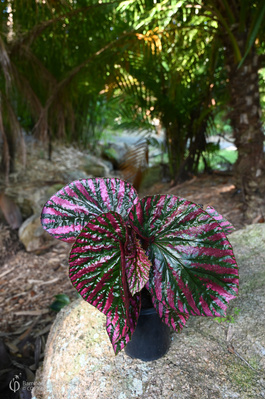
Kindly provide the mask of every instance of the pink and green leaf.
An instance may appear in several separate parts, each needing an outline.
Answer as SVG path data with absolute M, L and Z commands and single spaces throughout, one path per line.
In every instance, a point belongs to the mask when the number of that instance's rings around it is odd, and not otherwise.
M 64 187 L 51 197 L 42 210 L 41 221 L 44 229 L 57 239 L 68 242 L 74 242 L 75 239 L 90 219 L 99 215 L 104 212 L 114 211 L 121 215 L 126 220 L 130 209 L 138 200 L 137 193 L 133 186 L 117 178 L 93 178 L 89 179 L 77 180 L 69 184 Z
M 126 253 L 125 261 L 126 259 L 126 272 L 129 289 L 132 295 L 133 295 L 140 291 L 145 285 L 148 281 L 149 277 L 149 272 L 151 267 L 151 263 L 146 254 L 140 243 L 140 240 L 136 237 L 136 233 L 130 229 L 125 247 Z
M 223 316 L 230 300 L 236 296 L 238 289 L 238 271 L 232 248 L 220 226 L 208 213 L 202 210 L 199 206 L 184 199 L 169 195 L 145 197 L 134 206 L 129 215 L 129 220 L 132 227 L 136 232 L 148 245 L 147 254 L 152 263 L 147 287 L 152 295 L 153 303 L 163 321 L 178 331 L 184 325 L 189 315 Z
M 89 221 L 79 234 L 72 248 L 69 259 L 69 275 L 73 285 L 84 299 L 101 311 L 107 316 L 107 323 L 106 328 L 116 354 L 123 348 L 130 339 L 133 332 L 136 326 L 140 310 L 140 299 L 138 295 L 132 296 L 129 290 L 127 282 L 125 263 L 125 252 L 124 247 L 127 236 L 127 226 L 120 214 L 113 212 L 101 214 L 101 215 Z
M 106 323 L 106 330 L 111 341 L 115 354 L 118 354 L 126 345 L 131 339 L 133 333 L 136 327 L 139 316 L 141 303 L 140 294 L 136 294 L 135 296 L 130 297 L 129 304 L 129 311 L 128 313 L 129 317 L 129 321 L 126 321 L 117 311 L 114 316 L 111 311 L 107 314 Z
M 234 226 L 225 218 L 221 215 L 211 206 L 207 206 L 206 210 L 205 211 L 213 218 L 214 218 L 221 227 L 226 235 L 230 234 L 231 233 L 235 230 Z

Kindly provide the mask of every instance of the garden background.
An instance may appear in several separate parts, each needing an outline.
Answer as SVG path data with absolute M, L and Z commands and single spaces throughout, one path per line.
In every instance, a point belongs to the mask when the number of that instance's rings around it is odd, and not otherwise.
M 94 176 L 117 176 L 133 183 L 140 194 L 171 193 L 200 204 L 213 206 L 239 229 L 251 224 L 264 223 L 264 181 L 265 61 L 265 6 L 263 1 L 225 0 L 196 1 L 192 0 L 129 0 L 125 1 L 67 0 L 1 0 L 0 5 L 1 15 L 0 48 L 0 245 L 0 298 L 2 315 L 0 357 L 3 361 L 2 370 L 9 370 L 2 377 L 3 391 L 15 372 L 20 371 L 33 381 L 36 369 L 42 362 L 47 336 L 57 311 L 76 297 L 67 275 L 67 247 L 45 235 L 39 224 L 40 212 L 46 200 L 61 187 L 74 180 Z M 51 308 L 57 294 L 60 300 Z

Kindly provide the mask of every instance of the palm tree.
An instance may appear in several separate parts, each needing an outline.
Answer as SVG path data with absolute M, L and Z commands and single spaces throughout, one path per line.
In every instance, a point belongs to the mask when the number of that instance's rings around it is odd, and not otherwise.
M 143 40 L 152 41 L 148 34 L 155 28 L 164 31 L 164 37 L 170 43 L 168 30 L 175 33 L 175 52 L 181 54 L 187 60 L 195 54 L 195 64 L 201 69 L 200 60 L 202 54 L 205 59 L 211 60 L 226 73 L 226 78 L 217 80 L 213 67 L 209 68 L 207 76 L 201 75 L 212 87 L 212 92 L 220 104 L 227 91 L 229 97 L 225 105 L 232 125 L 235 143 L 238 151 L 238 159 L 235 165 L 234 172 L 235 183 L 237 191 L 242 193 L 242 198 L 247 208 L 256 209 L 257 205 L 252 203 L 255 198 L 264 200 L 264 137 L 262 123 L 259 84 L 259 71 L 264 65 L 264 47 L 264 21 L 265 5 L 263 0 L 255 0 L 251 2 L 247 0 L 190 0 L 174 1 L 158 0 L 151 11 L 144 8 L 142 17 L 136 22 L 135 27 L 144 29 Z M 169 100 L 170 92 L 165 92 L 165 102 L 172 117 L 170 128 L 161 107 L 161 118 L 167 131 L 170 157 L 179 149 L 181 153 L 173 157 L 179 159 L 174 172 L 179 173 L 184 151 L 184 137 L 178 128 L 183 119 L 178 114 L 178 110 L 170 107 Z M 171 82 L 171 87 L 174 92 L 179 78 L 177 74 Z M 137 7 L 140 2 L 126 2 L 130 9 Z M 188 63 L 183 70 L 182 75 L 191 70 Z M 190 39 L 196 29 L 198 40 Z M 206 90 L 205 111 L 208 104 L 208 94 Z M 177 123 L 172 123 L 175 114 Z M 157 63 L 152 67 L 157 71 Z M 161 74 L 160 82 L 165 79 Z M 171 65 L 165 62 L 159 65 Z M 191 117 L 195 119 L 191 109 Z M 179 97 L 178 103 L 183 102 Z M 174 68 L 175 73 L 179 67 Z M 185 84 L 187 89 L 189 84 Z M 222 84 L 226 81 L 227 85 Z
M 207 60 L 202 51 L 197 49 L 198 44 L 208 37 L 203 30 L 194 28 L 194 32 L 182 31 L 176 22 L 170 21 L 164 26 L 146 30 L 145 34 L 138 31 L 135 34 L 135 40 L 131 39 L 130 46 L 117 58 L 117 65 L 109 79 L 109 89 L 120 101 L 119 112 L 128 123 L 122 126 L 137 128 L 152 129 L 152 122 L 154 118 L 159 119 L 166 133 L 166 143 L 168 154 L 171 177 L 175 181 L 186 178 L 192 173 L 196 173 L 198 169 L 200 158 L 206 149 L 206 128 L 210 118 L 214 118 L 214 109 L 211 104 L 213 96 L 211 84 L 216 73 L 216 79 L 222 80 L 216 70 L 216 63 L 211 60 Z M 206 42 L 205 47 L 210 46 Z M 157 19 L 154 24 L 158 23 Z
M 244 201 L 248 204 L 253 197 L 261 195 L 264 189 L 264 170 L 263 137 L 260 111 L 258 77 L 264 33 L 263 29 L 264 11 L 263 1 L 228 0 L 158 0 L 114 1 L 100 3 L 96 0 L 58 1 L 33 2 L 29 0 L 3 0 L 0 4 L 2 23 L 0 35 L 0 101 L 0 129 L 3 141 L 2 163 L 7 171 L 11 168 L 18 137 L 24 149 L 21 126 L 32 129 L 42 138 L 64 137 L 69 140 L 82 139 L 89 109 L 93 115 L 99 92 L 111 93 L 120 98 L 119 111 L 128 115 L 139 124 L 148 127 L 154 117 L 159 118 L 165 129 L 172 177 L 176 179 L 190 172 L 196 172 L 199 158 L 206 147 L 206 127 L 210 118 L 224 100 L 226 79 L 230 100 L 227 106 L 239 155 L 235 170 L 236 185 L 242 192 Z
M 254 200 L 259 197 L 264 198 L 265 183 L 264 178 L 265 167 L 264 162 L 264 137 L 261 114 L 261 109 L 259 87 L 259 70 L 263 67 L 264 59 L 262 55 L 264 39 L 264 21 L 265 3 L 261 0 L 254 1 L 236 0 L 228 2 L 224 0 L 214 0 L 203 6 L 218 22 L 217 37 L 225 48 L 225 66 L 228 76 L 228 89 L 230 97 L 228 114 L 231 120 L 235 142 L 238 152 L 238 159 L 235 165 L 234 175 L 237 189 L 241 190 L 246 206 L 251 209 L 258 206 L 253 204 Z

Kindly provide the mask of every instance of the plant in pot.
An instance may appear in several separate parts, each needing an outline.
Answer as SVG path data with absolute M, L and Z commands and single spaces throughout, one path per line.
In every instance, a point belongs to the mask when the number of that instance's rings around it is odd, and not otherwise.
M 138 345 L 135 354 L 130 347 L 136 337 L 141 338 L 136 329 L 143 313 L 151 314 L 146 310 L 151 308 L 164 327 L 170 327 L 179 333 L 184 326 L 189 316 L 205 316 L 222 317 L 226 315 L 226 309 L 230 300 L 237 296 L 238 288 L 238 270 L 232 247 L 226 236 L 234 227 L 209 205 L 205 210 L 199 205 L 174 195 L 159 195 L 149 196 L 139 199 L 136 191 L 131 184 L 117 178 L 93 178 L 74 181 L 55 193 L 44 206 L 41 217 L 41 222 L 45 230 L 56 238 L 73 244 L 69 258 L 69 276 L 73 285 L 84 299 L 106 315 L 106 329 L 116 354 L 126 346 L 129 355 L 146 360 L 160 357 L 168 349 L 169 339 L 165 339 L 164 350 L 154 354 L 139 354 Z M 150 337 L 158 337 L 156 347 L 161 340 L 160 336 L 153 332 Z

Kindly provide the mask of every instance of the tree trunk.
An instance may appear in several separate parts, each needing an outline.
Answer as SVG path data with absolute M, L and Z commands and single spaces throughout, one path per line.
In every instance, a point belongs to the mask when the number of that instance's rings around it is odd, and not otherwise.
M 186 142 L 183 132 L 180 132 L 178 122 L 164 124 L 163 120 L 163 125 L 165 126 L 166 132 L 166 142 L 169 160 L 170 175 L 172 179 L 176 181 L 176 177 L 180 175 L 180 169 L 182 166 L 184 161 Z M 180 179 L 187 179 L 183 175 Z
M 249 54 L 241 68 L 237 68 L 232 49 L 227 42 L 226 47 L 226 55 L 227 69 L 229 81 L 230 105 L 229 116 L 231 121 L 235 143 L 238 151 L 238 159 L 234 168 L 234 175 L 236 188 L 241 192 L 245 207 L 244 211 L 249 220 L 254 218 L 259 214 L 264 214 L 264 209 L 263 204 L 265 188 L 264 173 L 265 173 L 264 152 L 264 139 L 261 116 L 261 110 L 259 88 L 258 69 L 259 71 L 258 57 L 255 53 L 254 49 Z M 238 44 L 244 55 L 244 44 L 245 40 L 240 39 Z
M 14 172 L 15 168 L 14 167 L 15 163 L 16 147 L 15 140 L 12 136 L 12 134 L 9 127 L 5 127 L 4 130 L 5 130 L 5 134 L 3 142 L 2 158 L 1 167 L 0 166 L 1 171 L 3 171 L 5 175 L 7 180 L 8 180 L 8 174 Z

